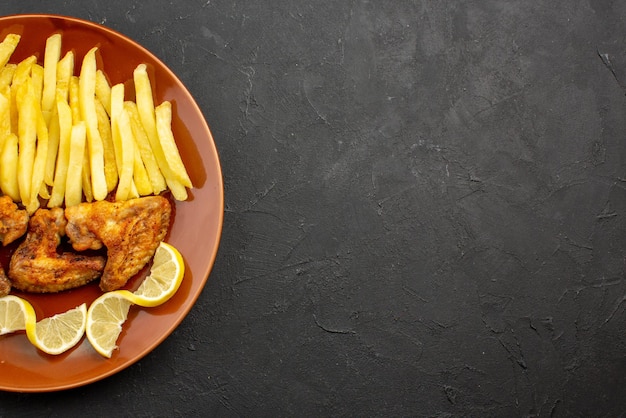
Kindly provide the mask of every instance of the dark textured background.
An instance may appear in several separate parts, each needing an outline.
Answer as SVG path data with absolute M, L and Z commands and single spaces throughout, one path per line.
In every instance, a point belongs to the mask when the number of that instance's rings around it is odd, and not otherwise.
M 125 416 L 316 416 L 555 416 L 617 416 L 626 414 L 626 2 L 620 0 L 350 1 L 267 0 L 263 1 L 41 1 L 2 1 L 0 14 L 49 12 L 86 18 L 118 30 L 147 47 L 173 69 L 194 95 L 213 131 L 223 165 L 226 210 L 223 237 L 215 267 L 196 306 L 172 336 L 139 363 L 104 381 L 66 392 L 32 395 L 0 392 L 0 416 L 62 416 L 86 413 Z

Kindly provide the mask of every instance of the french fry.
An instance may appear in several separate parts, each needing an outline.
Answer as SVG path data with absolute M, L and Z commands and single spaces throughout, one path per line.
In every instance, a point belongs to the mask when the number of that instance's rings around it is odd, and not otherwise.
M 167 180 L 166 170 L 168 170 L 165 156 L 159 142 L 156 127 L 156 120 L 155 116 L 153 95 L 151 83 L 147 72 L 147 68 L 145 64 L 140 64 L 135 69 L 133 73 L 133 77 L 135 88 L 136 101 L 139 118 L 144 129 L 151 149 L 163 177 Z M 153 188 L 155 195 L 166 189 L 165 184 L 153 184 Z M 152 177 L 153 172 L 144 159 L 149 173 Z
M 68 103 L 60 96 L 57 99 L 57 118 L 59 130 L 59 146 L 52 190 L 50 198 L 48 202 L 48 207 L 58 207 L 63 204 L 65 197 L 65 192 L 66 182 L 69 164 L 70 151 L 72 127 L 72 120 L 71 109 Z
M 135 102 L 128 101 L 123 104 L 129 114 L 131 125 L 138 150 L 139 150 L 142 161 L 148 175 L 153 193 L 158 194 L 167 188 L 166 183 L 160 170 L 155 156 L 152 150 L 149 140 L 140 120 L 138 109 Z
M 118 174 L 119 176 L 122 165 L 122 142 L 117 125 L 118 125 L 121 112 L 123 111 L 124 101 L 124 85 L 120 83 L 113 86 L 112 85 L 110 99 L 111 121 L 111 126 L 114 149 L 114 153 L 118 170 Z
M 45 48 L 43 70 L 44 68 L 42 96 L 41 102 L 42 112 L 47 125 L 48 124 L 56 103 L 57 69 L 57 65 L 60 59 L 61 51 L 61 35 L 57 33 L 47 37 Z
M 49 87 L 54 93 L 55 100 L 51 110 L 51 115 L 49 123 L 49 133 L 48 156 L 46 166 L 46 172 L 45 181 L 47 185 L 53 186 L 54 182 L 54 176 L 56 169 L 56 160 L 60 144 L 60 131 L 58 109 L 57 101 L 60 99 L 67 103 L 69 94 L 70 80 L 72 76 L 74 67 L 74 56 L 72 51 L 69 51 L 64 57 L 56 62 L 55 66 L 55 76 L 56 84 L 53 89 Z M 76 111 L 77 115 L 79 112 L 77 103 L 78 97 L 78 79 L 74 79 L 74 92 Z M 46 71 L 52 66 L 52 62 L 48 68 L 44 63 L 44 82 L 46 81 Z M 46 84 L 44 83 L 44 91 L 46 88 Z M 49 93 L 44 92 L 44 96 Z
M 8 62 L 20 41 L 21 37 L 17 34 L 8 34 L 5 38 L 0 44 L 0 67 L 4 67 Z
M 83 60 L 79 78 L 79 103 L 82 117 L 85 122 L 86 127 L 90 169 L 93 198 L 98 201 L 105 199 L 108 193 L 104 165 L 104 149 L 102 140 L 98 128 L 97 114 L 95 106 L 96 58 L 97 47 L 93 47 L 85 56 Z
M 133 175 L 133 179 L 138 195 L 145 196 L 153 194 L 153 191 L 149 176 L 142 159 L 140 151 L 135 140 L 134 152 Z
M 72 51 L 68 51 L 63 58 L 59 60 L 57 64 L 56 87 L 56 91 L 55 98 L 61 97 L 63 99 L 67 101 L 68 99 L 70 79 L 72 77 L 74 69 L 74 55 Z
M 4 146 L 1 150 L 0 161 L 0 188 L 4 194 L 10 196 L 15 201 L 19 201 L 21 199 L 17 177 L 18 169 L 18 138 L 15 134 L 11 133 L 4 139 Z
M 60 141 L 60 129 L 58 111 L 56 105 L 51 111 L 51 116 L 48 128 L 48 152 L 46 162 L 44 181 L 46 185 L 53 186 L 56 161 L 58 153 Z
M 13 74 L 12 85 L 12 89 L 14 88 L 16 92 L 20 88 L 25 85 L 26 80 L 30 78 L 32 66 L 36 64 L 37 60 L 36 56 L 31 55 L 18 63 Z
M 68 207 L 79 204 L 82 200 L 82 180 L 83 164 L 86 146 L 86 129 L 84 121 L 80 121 L 72 126 L 70 140 L 70 149 L 65 190 L 65 206 Z
M 74 124 L 82 120 L 80 112 L 79 99 L 79 78 L 76 76 L 71 76 L 69 80 L 68 93 L 69 101 L 68 101 L 71 111 L 72 116 L 72 120 Z
M 111 192 L 116 186 L 118 182 L 118 170 L 115 153 L 112 135 L 111 122 L 103 104 L 96 97 L 96 114 L 98 122 L 98 129 L 102 138 L 104 157 L 104 167 L 108 193 Z
M 96 72 L 96 77 L 95 92 L 96 96 L 104 106 L 105 109 L 109 117 L 111 116 L 111 87 L 105 75 L 99 68 Z
M 133 180 L 134 156 L 134 142 L 132 130 L 127 112 L 123 107 L 116 116 L 116 123 L 115 125 L 118 130 L 118 134 L 121 139 L 123 139 L 123 145 L 121 151 L 122 162 L 120 172 L 119 181 L 116 192 L 115 200 L 121 201 L 128 200 Z
M 88 137 L 84 152 L 83 164 L 82 179 L 82 185 L 84 197 L 87 202 L 92 202 L 94 198 L 93 197 L 92 185 L 91 176 L 90 162 L 88 144 Z
M 193 187 L 177 147 L 171 127 L 172 119 L 172 110 L 170 101 L 165 101 L 155 108 L 156 121 L 156 125 L 159 141 L 162 149 L 166 157 L 166 161 L 170 169 L 172 174 L 180 183 L 189 188 Z
M 37 130 L 37 101 L 31 86 L 27 88 L 26 92 L 20 100 L 18 112 L 19 119 L 18 128 L 19 133 L 18 140 L 19 147 L 18 170 L 17 174 L 20 196 L 22 203 L 30 202 L 32 173 L 36 150 Z
M 18 109 L 20 105 L 20 102 L 25 95 L 29 84 L 30 75 L 32 66 L 36 63 L 36 58 L 34 55 L 26 58 L 18 63 L 14 72 L 11 87 L 11 114 L 12 132 L 16 133 L 19 138 L 18 125 Z
M 35 101 L 35 120 L 30 122 L 34 122 L 36 126 L 37 142 L 35 158 L 33 162 L 30 191 L 30 199 L 24 203 L 26 207 L 27 212 L 31 214 L 35 212 L 40 206 L 39 198 L 44 182 L 46 163 L 48 151 L 48 133 L 44 118 L 41 109 L 39 101 Z M 44 198 L 48 198 L 47 189 L 44 188 Z
M 80 103 L 80 80 L 78 76 L 71 76 L 69 87 L 69 103 L 72 115 L 73 123 L 84 122 L 81 114 Z M 80 174 L 81 177 L 82 191 L 86 201 L 90 202 L 93 200 L 93 196 L 91 182 L 90 164 L 88 144 L 86 144 L 84 148 L 84 153 L 83 157 L 82 170 Z
M 42 66 L 36 63 L 31 66 L 31 82 L 33 86 L 36 99 L 38 103 L 38 107 L 41 108 L 41 101 L 42 95 L 44 70 Z
M 10 90 L 8 86 L 1 90 L 0 91 L 0 150 L 3 150 L 4 138 L 11 133 L 11 117 L 10 94 Z
M 17 64 L 13 64 L 9 63 L 4 66 L 0 71 L 0 88 L 3 88 L 10 85 L 13 79 L 14 74 L 17 67 Z

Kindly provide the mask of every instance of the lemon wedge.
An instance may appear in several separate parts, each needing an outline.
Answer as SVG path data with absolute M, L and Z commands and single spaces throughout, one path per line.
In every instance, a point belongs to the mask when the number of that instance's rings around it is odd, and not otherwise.
M 150 273 L 144 280 L 136 291 L 132 293 L 124 290 L 120 291 L 128 300 L 137 305 L 144 307 L 154 307 L 162 304 L 168 300 L 175 294 L 179 287 L 184 276 L 184 262 L 182 256 L 176 248 L 164 242 L 161 242 L 155 253 Z
M 90 306 L 87 312 L 86 335 L 91 344 L 98 353 L 105 357 L 110 358 L 114 349 L 117 348 L 116 343 L 119 336 L 122 330 L 122 324 L 126 321 L 130 307 L 132 303 L 121 294 L 120 291 L 112 291 L 104 294 L 96 299 Z
M 144 280 L 135 292 L 124 290 L 117 290 L 105 293 L 92 302 L 87 313 L 86 335 L 96 351 L 104 357 L 110 358 L 115 348 L 124 323 L 127 319 L 130 306 L 134 304 L 143 307 L 154 307 L 162 304 L 171 298 L 177 291 L 184 276 L 184 260 L 176 248 L 162 241 L 155 253 L 149 275 Z
M 27 319 L 26 324 L 26 333 L 29 340 L 33 345 L 42 351 L 49 354 L 56 355 L 63 353 L 76 345 L 82 338 L 85 332 L 87 311 L 86 304 L 84 303 L 74 308 L 69 310 L 44 319 L 38 322 L 32 321 Z
M 36 317 L 35 312 L 32 306 L 28 301 L 13 295 L 6 295 L 0 299 L 0 335 L 2 335 L 26 329 L 26 323 L 36 323 Z

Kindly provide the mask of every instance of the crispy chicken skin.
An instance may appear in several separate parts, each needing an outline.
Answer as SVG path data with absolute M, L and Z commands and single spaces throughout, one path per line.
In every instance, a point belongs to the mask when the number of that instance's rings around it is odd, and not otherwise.
M 107 248 L 107 261 L 100 282 L 100 287 L 104 292 L 121 288 L 151 260 L 160 242 L 164 239 L 169 227 L 171 211 L 170 203 L 166 198 L 159 196 L 149 196 L 130 200 L 123 202 L 115 202 L 101 201 L 76 205 L 65 209 L 65 215 L 68 221 L 66 232 L 74 249 L 78 251 L 89 249 L 97 250 L 103 246 Z
M 0 197 L 0 240 L 5 246 L 19 238 L 26 233 L 28 225 L 29 218 L 26 210 L 20 210 L 10 197 L 5 195 Z
M 20 210 L 9 196 L 0 196 L 0 240 L 4 246 L 13 242 L 25 234 L 28 227 L 29 217 L 26 210 Z M 11 283 L 2 267 L 0 265 L 0 297 L 4 296 L 10 293 Z
M 104 269 L 105 263 L 104 257 L 96 256 L 87 256 L 69 252 L 58 254 L 57 249 L 65 230 L 66 222 L 63 209 L 59 208 L 52 209 L 38 209 L 30 219 L 26 238 L 17 248 L 11 259 L 8 275 L 14 288 L 29 292 L 44 293 L 57 292 L 81 286 L 99 277 Z
M 9 294 L 11 289 L 11 284 L 10 282 L 6 276 L 4 269 L 0 266 L 0 298 Z

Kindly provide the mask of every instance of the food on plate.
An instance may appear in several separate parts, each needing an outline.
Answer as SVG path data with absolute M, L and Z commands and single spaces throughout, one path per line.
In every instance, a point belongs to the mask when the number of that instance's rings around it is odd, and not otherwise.
M 171 131 L 171 103 L 166 101 L 155 107 L 153 100 L 152 87 L 147 72 L 146 64 L 139 64 L 134 71 L 133 76 L 136 92 L 136 100 L 139 117 L 145 130 L 148 141 L 153 152 L 159 168 L 163 175 L 166 183 L 176 200 L 186 200 L 188 196 L 186 189 L 193 187 L 190 179 L 182 162 Z
M 0 297 L 2 297 L 9 294 L 11 289 L 11 284 L 7 277 L 5 272 L 3 268 L 0 265 Z
M 159 242 L 149 274 L 134 293 L 124 289 L 104 293 L 93 302 L 88 309 L 85 303 L 69 310 L 38 321 L 32 305 L 25 299 L 12 295 L 0 296 L 0 335 L 25 330 L 28 340 L 41 351 L 53 355 L 64 353 L 79 343 L 85 333 L 93 348 L 104 357 L 110 358 L 122 330 L 122 326 L 127 319 L 130 307 L 136 305 L 147 308 L 157 306 L 166 302 L 177 292 L 184 275 L 184 262 L 181 255 L 176 248 L 164 242 Z
M 100 288 L 104 291 L 116 290 L 125 285 L 128 280 L 141 270 L 152 257 L 160 243 L 165 237 L 169 227 L 171 208 L 169 201 L 163 196 L 148 196 L 121 202 L 102 201 L 89 203 L 84 203 L 66 208 L 65 213 L 67 220 L 66 233 L 74 249 L 78 251 L 97 250 L 106 246 L 107 260 L 100 282 Z
M 161 242 L 156 251 L 150 273 L 134 293 L 127 290 L 118 290 L 105 293 L 94 301 L 90 306 L 87 315 L 86 334 L 88 339 L 96 351 L 105 357 L 110 358 L 115 348 L 124 323 L 127 318 L 130 307 L 134 304 L 144 307 L 153 307 L 164 303 L 172 297 L 178 289 L 184 276 L 184 264 L 181 254 L 171 245 Z
M 131 292 L 126 290 L 118 290 L 128 299 L 135 304 L 144 307 L 152 307 L 160 305 L 170 299 L 177 291 L 182 281 L 184 274 L 184 262 L 181 255 L 176 248 L 164 242 L 161 242 L 155 253 L 154 259 L 149 276 L 146 277 L 135 292 Z
M 87 313 L 86 335 L 92 346 L 98 353 L 107 358 L 110 358 L 114 349 L 117 348 L 116 343 L 119 336 L 122 330 L 122 326 L 127 319 L 130 307 L 133 304 L 121 294 L 116 291 L 105 293 L 97 299 L 91 304 Z
M 57 249 L 65 232 L 67 222 L 65 218 L 63 209 L 59 208 L 37 210 L 30 219 L 28 230 L 25 240 L 17 248 L 10 259 L 8 276 L 14 288 L 25 291 L 39 293 L 57 292 L 81 286 L 92 281 L 100 276 L 105 266 L 105 258 L 97 255 L 89 256 L 72 252 L 65 252 L 59 253 Z
M 34 308 L 27 300 L 13 295 L 8 295 L 0 298 L 0 335 L 25 330 L 28 340 L 36 347 L 46 353 L 54 355 L 62 354 L 76 345 L 82 338 L 85 332 L 87 307 L 85 303 L 67 311 L 45 318 L 38 322 Z
M 98 68 L 99 47 L 94 46 L 81 59 L 79 68 L 74 68 L 75 58 L 73 51 L 68 51 L 62 57 L 62 35 L 57 33 L 49 36 L 45 44 L 43 65 L 37 62 L 37 55 L 33 54 L 17 63 L 8 63 L 20 39 L 19 35 L 7 35 L 0 45 L 0 188 L 4 194 L 23 205 L 31 215 L 44 203 L 49 207 L 73 206 L 84 201 L 103 201 L 113 195 L 115 200 L 121 201 L 148 195 L 158 195 L 169 189 L 176 200 L 186 200 L 192 184 L 181 158 L 172 131 L 172 103 L 165 101 L 159 104 L 154 104 L 153 89 L 146 64 L 139 64 L 132 75 L 133 88 L 125 89 L 124 82 L 111 86 L 102 70 Z
M 0 336 L 18 331 L 25 330 L 27 322 L 34 323 L 36 320 L 35 312 L 31 304 L 27 301 L 19 297 L 12 295 L 8 295 L 0 298 Z
M 21 36 L 17 34 L 8 34 L 2 42 L 0 42 L 0 68 L 5 66 L 8 62 L 10 58 L 17 46 L 21 38 Z
M 0 240 L 4 246 L 5 246 L 13 242 L 25 234 L 28 226 L 29 217 L 26 211 L 19 208 L 12 200 L 9 196 L 0 196 Z
M 9 62 L 21 36 L 9 33 L 0 44 L 0 232 L 0 240 L 4 246 L 26 235 L 11 254 L 7 273 L 0 267 L 0 335 L 24 329 L 30 343 L 45 353 L 57 355 L 74 347 L 86 333 L 94 349 L 107 358 L 111 356 L 131 306 L 154 307 L 170 299 L 178 289 L 184 276 L 184 263 L 179 251 L 163 241 L 169 229 L 172 209 L 168 193 L 176 200 L 186 200 L 193 186 L 178 149 L 172 129 L 172 102 L 155 103 L 153 87 L 145 64 L 139 64 L 127 82 L 112 85 L 97 64 L 106 59 L 94 45 L 83 57 L 75 57 L 73 50 L 63 53 L 61 33 L 48 36 L 43 53 L 37 51 L 18 62 Z M 104 294 L 88 307 L 85 303 L 65 312 L 37 321 L 34 309 L 25 299 L 9 294 L 11 287 L 24 292 L 53 293 L 75 288 L 98 279 Z M 122 288 L 148 264 L 153 259 L 149 274 L 134 292 Z M 79 59 L 80 67 L 75 68 L 75 59 Z
M 27 337 L 32 344 L 40 350 L 48 354 L 57 355 L 64 353 L 80 342 L 85 333 L 87 310 L 87 305 L 84 303 L 74 308 L 69 310 L 43 319 L 37 323 L 32 320 L 26 320 L 26 333 Z

